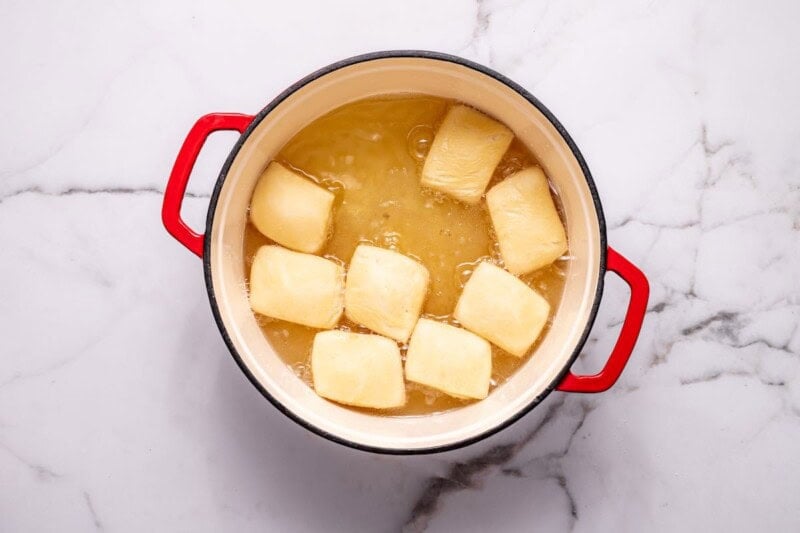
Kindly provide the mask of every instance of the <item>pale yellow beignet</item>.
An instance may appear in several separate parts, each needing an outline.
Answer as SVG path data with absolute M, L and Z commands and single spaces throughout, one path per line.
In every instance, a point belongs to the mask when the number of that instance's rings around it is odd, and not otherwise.
M 515 136 L 507 127 L 482 113 L 464 105 L 457 105 L 450 108 L 436 134 L 423 166 L 421 184 L 449 195 L 468 204 L 475 204 L 479 202 L 494 171 Z
M 381 334 L 401 342 L 406 342 L 420 314 L 427 290 L 429 278 L 428 270 L 419 262 L 398 252 L 364 244 L 357 247 L 349 264 L 345 289 L 345 314 L 351 320 Z
M 490 189 L 486 196 L 488 208 L 505 266 L 512 274 L 521 275 L 550 264 L 567 251 L 567 238 L 552 197 L 545 174 L 539 167 L 531 167 L 520 171 L 502 181 Z
M 317 333 L 313 342 L 311 357 L 312 372 L 315 391 L 321 396 L 343 404 L 380 409 L 399 407 L 405 404 L 406 399 L 401 356 L 396 342 L 378 335 L 360 334 L 334 330 Z
M 515 276 L 495 265 L 484 262 L 479 264 L 466 284 L 456 306 L 454 317 L 467 329 L 477 334 L 515 356 L 520 357 L 524 356 L 539 336 L 547 321 L 551 307 L 543 297 Z
M 425 318 L 420 318 L 411 337 L 407 353 L 405 368 L 406 379 L 434 388 L 456 397 L 482 399 L 488 395 L 492 368 L 492 359 L 490 343 L 480 337 L 464 329 Z
M 315 253 L 320 251 L 327 239 L 330 227 L 334 194 L 278 163 L 272 161 L 257 182 L 252 196 L 250 210 L 250 219 L 256 228 L 265 236 L 286 247 L 300 252 Z
M 314 255 L 295 252 L 279 246 L 267 245 L 260 248 L 255 255 L 251 270 L 249 296 L 251 307 L 254 311 L 266 316 L 321 329 L 335 327 L 343 311 L 344 269 L 337 263 Z

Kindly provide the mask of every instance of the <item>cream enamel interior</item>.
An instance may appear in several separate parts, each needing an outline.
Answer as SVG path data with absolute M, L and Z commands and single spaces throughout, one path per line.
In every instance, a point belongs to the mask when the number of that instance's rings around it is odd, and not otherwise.
M 274 399 L 299 418 L 325 432 L 358 445 L 389 450 L 412 450 L 442 447 L 472 438 L 500 425 L 526 407 L 543 392 L 569 362 L 590 317 L 599 278 L 601 254 L 598 218 L 589 188 L 577 160 L 557 130 L 538 109 L 511 88 L 489 76 L 465 66 L 436 58 L 380 58 L 340 68 L 304 85 L 267 114 L 241 146 L 222 185 L 212 223 L 209 262 L 212 283 L 222 321 L 239 356 L 255 378 Z M 569 265 L 564 297 L 555 312 L 553 326 L 532 358 L 486 399 L 451 412 L 420 417 L 392 418 L 355 412 L 320 398 L 292 372 L 268 344 L 248 304 L 243 266 L 243 240 L 248 204 L 257 179 L 271 159 L 292 136 L 316 118 L 344 104 L 370 96 L 398 93 L 422 93 L 459 100 L 490 114 L 509 126 L 537 157 L 554 183 L 564 207 L 572 260 Z

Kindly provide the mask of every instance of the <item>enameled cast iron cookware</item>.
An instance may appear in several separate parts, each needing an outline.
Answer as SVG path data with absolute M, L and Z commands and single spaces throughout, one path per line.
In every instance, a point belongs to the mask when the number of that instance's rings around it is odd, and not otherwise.
M 326 438 L 359 449 L 388 453 L 424 453 L 456 448 L 482 439 L 519 419 L 554 389 L 569 392 L 601 392 L 613 385 L 621 373 L 638 338 L 649 294 L 648 282 L 640 270 L 607 245 L 605 224 L 600 202 L 590 172 L 576 145 L 555 117 L 539 101 L 516 83 L 485 67 L 455 56 L 423 51 L 393 51 L 363 55 L 332 64 L 293 84 L 256 115 L 213 113 L 200 118 L 189 133 L 179 153 L 165 190 L 162 216 L 165 227 L 183 245 L 202 258 L 210 305 L 221 333 L 239 367 L 268 400 L 296 422 Z M 571 256 L 562 301 L 554 312 L 553 325 L 536 352 L 510 379 L 481 401 L 453 411 L 421 417 L 380 417 L 350 410 L 320 398 L 286 366 L 265 339 L 247 302 L 243 253 L 243 238 L 251 192 L 264 168 L 285 143 L 312 120 L 346 103 L 372 96 L 400 93 L 422 93 L 458 100 L 478 108 L 508 125 L 535 155 L 553 181 L 563 205 Z M 631 296 L 620 336 L 604 368 L 597 375 L 576 375 L 569 371 L 584 343 L 595 319 L 607 270 L 616 273 L 630 286 Z M 222 168 L 211 197 L 204 236 L 193 232 L 180 217 L 180 208 L 192 168 L 208 134 L 221 130 L 235 130 L 242 134 Z

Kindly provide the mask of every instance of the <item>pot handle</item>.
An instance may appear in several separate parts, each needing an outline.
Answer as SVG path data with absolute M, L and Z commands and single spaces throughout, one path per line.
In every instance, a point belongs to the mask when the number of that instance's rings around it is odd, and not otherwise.
M 640 332 L 646 311 L 649 294 L 649 285 L 646 277 L 638 268 L 610 247 L 607 248 L 607 269 L 619 275 L 629 286 L 631 291 L 629 303 L 618 339 L 604 368 L 598 374 L 587 376 L 574 374 L 570 371 L 557 387 L 557 390 L 567 392 L 593 393 L 602 392 L 610 388 L 617 380 L 621 374 L 631 354 Z
M 191 172 L 198 156 L 208 136 L 215 131 L 228 130 L 234 130 L 243 133 L 253 120 L 253 116 L 249 115 L 229 113 L 212 113 L 201 117 L 190 130 L 177 156 L 165 189 L 162 210 L 162 221 L 167 231 L 177 240 L 195 254 L 202 258 L 204 241 L 204 235 L 197 233 L 190 228 L 181 217 L 180 211 Z

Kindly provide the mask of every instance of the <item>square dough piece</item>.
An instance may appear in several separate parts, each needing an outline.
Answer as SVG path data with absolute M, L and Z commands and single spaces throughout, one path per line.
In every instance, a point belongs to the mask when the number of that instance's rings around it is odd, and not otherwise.
M 397 252 L 369 245 L 358 245 L 349 264 L 345 288 L 345 314 L 351 320 L 381 334 L 401 342 L 406 342 L 421 312 L 428 286 L 429 274 L 426 268 L 417 261 Z
M 456 306 L 454 317 L 467 329 L 479 335 L 508 352 L 518 357 L 524 356 L 539 336 L 547 321 L 550 310 L 550 304 L 539 294 L 513 275 L 491 263 L 484 262 L 479 264 L 466 284 Z
M 263 315 L 321 329 L 335 327 L 343 311 L 344 268 L 335 262 L 313 255 L 296 252 L 274 245 L 267 245 L 260 248 L 255 255 L 251 270 L 249 295 L 251 307 L 254 311 Z
M 435 388 L 455 397 L 481 399 L 488 395 L 492 368 L 491 346 L 488 342 L 464 329 L 423 318 L 416 325 L 409 344 L 405 367 L 405 372 L 407 380 Z
M 341 331 L 325 331 L 316 334 L 313 343 L 311 358 L 313 380 L 315 391 L 321 396 L 343 404 L 380 409 L 399 407 L 405 404 L 406 399 L 401 356 L 399 348 L 394 341 L 378 335 L 360 334 Z
M 545 174 L 539 167 L 530 167 L 508 177 L 490 189 L 486 196 L 489 212 L 506 268 L 513 274 L 520 275 L 530 272 L 550 264 L 567 251 L 567 238 L 552 197 Z
M 482 113 L 464 105 L 458 105 L 450 108 L 437 132 L 423 167 L 421 181 L 422 185 L 445 193 L 468 204 L 475 204 L 479 202 L 494 171 L 515 136 L 507 127 Z
M 328 237 L 328 232 L 330 227 L 334 194 L 276 162 L 271 162 L 257 182 L 251 201 L 250 212 L 250 219 L 256 228 L 265 236 L 284 246 L 297 251 L 309 253 L 316 253 L 320 251 Z

